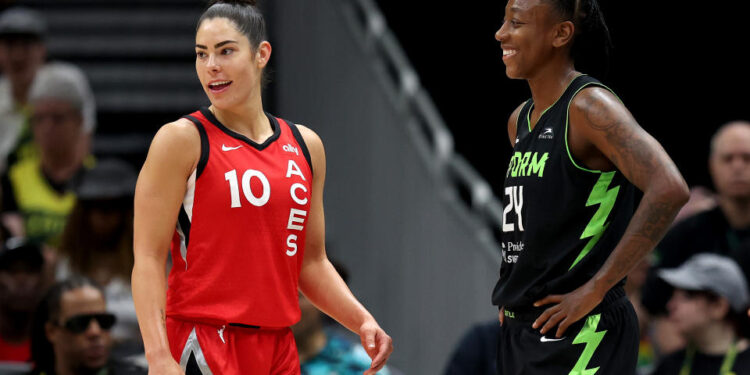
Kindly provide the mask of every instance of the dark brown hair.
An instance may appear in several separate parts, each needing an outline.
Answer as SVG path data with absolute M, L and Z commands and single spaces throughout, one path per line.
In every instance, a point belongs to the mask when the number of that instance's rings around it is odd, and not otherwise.
M 604 75 L 608 74 L 608 68 L 612 47 L 612 43 L 609 30 L 597 0 L 545 0 L 555 9 L 563 20 L 573 22 L 576 30 L 571 51 L 571 56 L 576 63 L 578 70 L 596 75 Z
M 261 42 L 267 40 L 266 27 L 264 17 L 256 5 L 257 1 L 253 0 L 214 0 L 209 2 L 208 7 L 197 21 L 196 32 L 203 22 L 208 19 L 219 18 L 225 18 L 233 22 L 241 33 L 247 37 L 253 49 L 257 49 Z
M 68 218 L 62 237 L 60 248 L 61 253 L 69 258 L 71 272 L 92 277 L 97 266 L 92 262 L 94 253 L 110 252 L 116 258 L 116 267 L 113 271 L 115 275 L 129 282 L 134 262 L 133 250 L 132 225 L 133 219 L 132 198 L 124 198 L 108 200 L 104 203 L 95 201 L 79 200 L 76 204 Z M 107 210 L 116 210 L 120 217 L 121 222 L 116 233 L 112 233 L 115 238 L 112 242 L 102 240 L 92 234 L 91 225 L 91 213 L 94 208 L 107 204 Z

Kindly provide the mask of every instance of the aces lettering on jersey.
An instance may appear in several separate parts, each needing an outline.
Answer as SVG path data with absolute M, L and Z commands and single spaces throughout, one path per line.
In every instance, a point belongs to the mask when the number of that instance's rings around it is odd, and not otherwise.
M 252 169 L 248 169 L 242 175 L 241 180 L 238 180 L 237 170 L 232 170 L 225 173 L 225 180 L 229 183 L 231 202 L 231 208 L 237 208 L 242 207 L 240 195 L 240 189 L 246 200 L 255 207 L 262 207 L 269 201 L 271 193 L 270 184 L 266 176 L 260 171 Z M 290 210 L 286 230 L 291 231 L 303 232 L 308 212 L 303 209 L 293 207 Z M 295 182 L 290 187 L 289 193 L 292 200 L 302 208 L 308 203 L 308 189 L 303 183 Z M 287 169 L 285 176 L 288 179 L 300 179 L 305 182 L 306 179 L 298 165 L 292 159 L 288 160 Z M 297 234 L 292 233 L 287 236 L 286 243 L 286 255 L 290 257 L 296 255 L 298 248 L 297 242 L 298 238 Z M 253 191 L 251 187 L 251 182 L 253 178 L 258 179 L 261 185 L 261 191 Z

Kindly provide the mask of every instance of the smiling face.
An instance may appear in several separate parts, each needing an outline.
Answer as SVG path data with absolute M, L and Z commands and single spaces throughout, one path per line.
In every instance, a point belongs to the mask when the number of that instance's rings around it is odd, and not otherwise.
M 494 37 L 500 42 L 503 53 L 503 61 L 506 66 L 506 73 L 509 78 L 520 79 L 532 78 L 541 68 L 545 64 L 550 61 L 555 51 L 555 47 L 560 47 L 561 41 L 565 44 L 566 40 L 560 40 L 560 20 L 551 5 L 542 0 L 509 0 L 505 9 L 505 16 L 503 24 Z
M 256 48 L 252 47 L 247 37 L 239 31 L 233 22 L 225 18 L 218 17 L 204 20 L 200 25 L 196 34 L 196 70 L 200 81 L 209 99 L 214 106 L 221 109 L 232 108 L 260 98 L 260 89 L 263 69 L 266 65 L 270 56 L 271 48 L 269 43 L 264 41 Z

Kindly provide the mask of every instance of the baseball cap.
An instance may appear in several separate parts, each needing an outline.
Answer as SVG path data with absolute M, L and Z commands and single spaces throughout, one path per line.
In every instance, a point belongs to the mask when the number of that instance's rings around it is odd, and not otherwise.
M 9 239 L 5 242 L 0 250 L 0 270 L 5 270 L 9 269 L 14 265 L 20 262 L 25 263 L 31 270 L 40 271 L 44 263 L 44 259 L 42 255 L 41 248 L 37 245 L 17 237 L 14 237 Z
M 77 198 L 84 200 L 94 200 L 115 199 L 133 197 L 134 193 L 137 176 L 133 167 L 126 162 L 118 159 L 111 158 L 98 161 L 94 167 L 84 173 L 76 191 Z
M 14 7 L 6 10 L 0 14 L 0 37 L 17 36 L 30 36 L 39 38 L 43 38 L 46 33 L 47 29 L 45 21 L 38 12 L 24 7 Z
M 726 298 L 734 311 L 739 312 L 747 308 L 750 297 L 745 276 L 735 261 L 727 257 L 710 253 L 701 253 L 693 256 L 678 268 L 658 270 L 658 276 L 674 287 L 685 290 L 702 291 L 707 291 Z

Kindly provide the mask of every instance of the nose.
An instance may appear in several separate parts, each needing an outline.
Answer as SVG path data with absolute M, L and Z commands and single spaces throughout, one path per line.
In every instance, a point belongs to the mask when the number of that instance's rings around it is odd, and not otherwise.
M 506 22 L 503 22 L 503 23 L 500 28 L 496 31 L 495 35 L 495 39 L 501 43 L 507 40 L 507 33 Z
M 216 55 L 212 54 L 210 54 L 208 58 L 207 65 L 208 69 L 212 72 L 217 72 L 221 70 L 221 67 L 218 62 L 216 58 Z
M 89 337 L 101 335 L 104 330 L 103 330 L 99 324 L 96 319 L 91 319 L 85 333 Z

